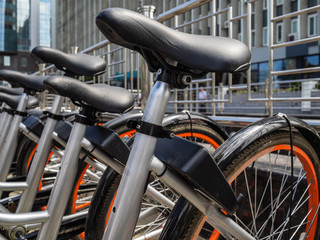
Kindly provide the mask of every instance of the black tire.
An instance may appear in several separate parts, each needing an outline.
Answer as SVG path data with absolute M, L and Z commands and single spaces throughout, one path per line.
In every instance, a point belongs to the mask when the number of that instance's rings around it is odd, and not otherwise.
M 274 239 L 288 239 L 289 228 L 280 229 L 285 220 L 289 223 L 287 216 L 290 205 L 289 196 L 294 197 L 293 210 L 296 204 L 301 204 L 293 214 L 290 221 L 292 227 L 297 226 L 298 222 L 305 223 L 303 219 L 306 215 L 306 210 L 311 209 L 311 214 L 308 215 L 307 221 L 311 221 L 314 216 L 319 202 L 320 164 L 318 156 L 308 141 L 297 133 L 293 134 L 293 141 L 295 158 L 294 173 L 295 186 L 298 190 L 292 195 L 290 190 L 291 168 L 291 161 L 289 156 L 288 161 L 290 165 L 283 165 L 290 149 L 290 142 L 289 133 L 284 131 L 276 131 L 257 140 L 241 151 L 235 159 L 231 159 L 222 170 L 229 182 L 231 182 L 236 194 L 242 193 L 244 197 L 236 213 L 237 217 L 246 225 L 246 229 L 250 229 L 259 233 L 255 238 L 271 239 L 267 236 L 271 232 L 276 235 Z M 215 238 L 211 235 L 213 228 L 202 229 L 205 216 L 182 197 L 175 206 L 164 228 L 160 237 L 161 240 L 181 239 L 196 239 L 199 234 L 205 239 L 211 239 L 223 238 L 216 232 Z M 307 239 L 319 239 L 320 220 L 315 218 Z M 305 226 L 298 230 L 293 239 L 300 239 L 301 234 L 309 228 Z M 267 162 L 258 156 L 259 153 L 273 158 L 267 161 L 268 166 L 264 165 Z M 270 210 L 270 202 L 278 205 L 275 212 Z M 256 216 L 255 226 L 250 224 L 252 222 L 251 216 Z M 250 199 L 254 199 L 256 204 L 252 204 L 252 211 L 249 202 Z M 255 197 L 250 190 L 254 190 L 261 198 Z M 294 233 L 296 229 L 290 229 L 290 235 Z M 275 200 L 270 201 L 272 195 Z M 268 221 L 273 220 L 273 225 Z M 304 163 L 303 167 L 298 163 Z M 303 194 L 307 188 L 307 194 Z M 269 191 L 262 191 L 269 188 Z M 280 178 L 282 184 L 279 185 Z M 307 200 L 303 205 L 303 200 Z
M 92 240 L 97 240 L 102 238 L 103 236 L 106 220 L 107 222 L 107 215 L 112 206 L 112 203 L 119 185 L 121 178 L 121 176 L 111 169 L 107 169 L 103 176 L 99 182 L 94 195 L 90 206 L 86 224 L 85 235 L 85 239 Z M 180 135 L 190 140 L 198 142 L 204 144 L 211 140 L 211 144 L 215 143 L 215 148 L 223 142 L 223 138 L 217 133 L 209 127 L 196 123 L 192 124 L 192 128 L 189 123 L 183 123 L 170 126 L 170 130 L 174 132 L 176 135 Z M 168 216 L 170 212 L 169 210 L 165 210 L 164 216 Z M 214 147 L 209 147 L 208 145 L 209 151 L 213 151 Z M 163 213 L 162 209 L 161 212 Z

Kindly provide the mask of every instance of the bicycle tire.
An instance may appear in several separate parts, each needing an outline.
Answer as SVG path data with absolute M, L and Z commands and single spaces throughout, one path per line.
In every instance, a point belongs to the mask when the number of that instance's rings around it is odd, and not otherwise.
M 120 184 L 121 176 L 112 169 L 107 169 L 104 173 L 102 178 L 99 182 L 94 195 L 90 206 L 86 224 L 85 235 L 85 239 L 91 240 L 95 239 L 101 239 L 103 235 L 106 224 L 119 184 Z M 204 125 L 196 123 L 192 123 L 192 128 L 189 123 L 180 123 L 173 125 L 169 126 L 169 129 L 177 135 L 203 144 L 203 140 L 212 145 L 212 148 L 216 148 L 224 141 L 222 137 L 216 132 L 210 128 Z M 168 211 L 167 215 L 170 213 Z
M 257 239 L 271 239 L 268 235 L 272 232 L 274 239 L 287 239 L 288 234 L 294 234 L 293 239 L 299 239 L 305 231 L 309 233 L 306 239 L 319 239 L 319 220 L 316 214 L 316 209 L 319 203 L 320 164 L 318 156 L 308 141 L 297 133 L 293 134 L 293 148 L 295 156 L 294 171 L 295 186 L 297 190 L 291 195 L 291 190 L 286 196 L 282 196 L 284 192 L 287 192 L 289 183 L 285 182 L 289 179 L 285 175 L 292 176 L 287 171 L 287 161 L 283 167 L 285 159 L 285 152 L 290 152 L 290 138 L 288 132 L 277 130 L 253 142 L 244 149 L 233 159 L 228 162 L 222 170 L 228 181 L 231 183 L 237 194 L 241 187 L 240 183 L 247 183 L 242 192 L 244 197 L 236 214 L 236 219 L 240 219 L 246 225 L 246 230 L 253 232 L 253 236 Z M 178 239 L 196 239 L 199 235 L 206 239 L 210 240 L 224 238 L 216 231 L 212 231 L 213 227 L 202 229 L 205 221 L 205 216 L 187 201 L 181 198 L 173 209 L 160 238 L 161 240 Z M 287 204 L 288 196 L 293 196 L 295 201 L 292 203 L 303 204 L 292 210 L 291 221 L 288 217 L 288 206 Z M 288 228 L 286 232 L 286 226 L 289 222 L 294 223 L 294 228 L 299 220 L 305 225 L 302 229 Z M 268 171 L 263 172 L 265 161 L 262 157 L 267 157 Z M 275 178 L 281 175 L 283 173 L 280 186 Z M 249 175 L 249 173 L 251 167 L 251 174 L 254 169 L 254 177 Z M 262 175 L 262 179 L 258 179 L 259 170 Z M 306 206 L 310 213 L 306 217 Z M 254 199 L 250 190 L 254 190 Z M 270 205 L 264 202 L 270 199 Z M 264 190 L 269 188 L 270 194 Z M 260 193 L 260 199 L 256 196 Z M 281 223 L 284 227 L 281 230 Z M 291 160 L 287 159 L 290 163 L 291 167 Z M 303 221 L 305 216 L 307 221 Z M 305 192 L 308 196 L 304 197 Z M 312 225 L 309 223 L 314 220 Z M 253 216 L 256 216 L 255 222 Z

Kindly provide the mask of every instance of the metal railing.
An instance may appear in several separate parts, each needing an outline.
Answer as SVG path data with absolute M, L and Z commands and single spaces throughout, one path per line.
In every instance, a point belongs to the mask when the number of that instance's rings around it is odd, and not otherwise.
M 320 10 L 320 5 L 299 10 L 295 12 L 274 17 L 274 10 L 273 1 L 267 1 L 269 14 L 268 18 L 269 40 L 269 80 L 265 83 L 253 83 L 251 77 L 251 68 L 246 73 L 247 84 L 234 85 L 232 74 L 224 74 L 227 84 L 217 84 L 217 77 L 215 73 L 209 73 L 205 79 L 194 79 L 189 88 L 184 90 L 173 90 L 168 111 L 176 112 L 182 109 L 195 110 L 204 110 L 200 108 L 200 104 L 205 104 L 205 109 L 206 113 L 214 115 L 227 112 L 222 108 L 233 103 L 233 97 L 241 92 L 246 95 L 246 99 L 247 103 L 261 103 L 258 108 L 264 107 L 264 114 L 273 115 L 274 102 L 290 102 L 294 101 L 299 102 L 308 101 L 316 102 L 320 101 L 320 97 L 316 96 L 305 97 L 297 96 L 297 94 L 287 95 L 284 98 L 276 94 L 275 87 L 283 89 L 291 89 L 284 85 L 296 84 L 301 85 L 304 81 L 319 81 L 319 79 L 295 81 L 274 81 L 275 76 L 289 75 L 314 72 L 320 72 L 320 67 L 305 68 L 276 71 L 273 70 L 274 54 L 275 49 L 320 41 L 320 36 L 313 37 L 287 42 L 278 43 L 274 44 L 274 24 L 279 21 L 301 15 Z M 127 88 L 135 94 L 136 98 L 137 107 L 142 107 L 142 109 L 155 75 L 149 73 L 146 65 L 138 53 L 115 45 L 105 40 L 80 52 L 89 54 L 98 55 L 104 58 L 107 63 L 106 74 L 92 79 L 80 78 L 88 83 L 104 83 L 121 86 Z M 217 1 L 201 0 L 191 0 L 168 11 L 161 14 L 154 19 L 160 22 L 167 22 L 173 19 L 174 24 L 173 28 L 181 31 L 189 26 L 200 23 L 204 21 L 211 21 L 211 34 L 215 36 L 217 31 L 221 34 L 223 26 L 221 18 L 226 16 L 228 24 L 227 36 L 232 37 L 234 32 L 233 25 L 237 22 L 241 25 L 242 33 L 244 38 L 244 29 L 246 25 L 246 43 L 251 50 L 252 40 L 251 34 L 252 12 L 252 6 L 259 0 L 240 1 L 243 5 L 242 10 L 239 15 L 234 16 L 233 6 L 229 5 L 223 8 L 220 0 L 220 9 L 216 8 Z M 207 3 L 212 3 L 211 11 L 207 15 L 198 17 L 190 21 L 179 23 L 179 15 L 192 11 Z M 206 100 L 199 100 L 197 93 L 199 92 L 200 86 L 204 86 L 210 98 Z M 51 74 L 56 71 L 53 64 L 40 70 L 33 74 Z M 257 86 L 264 92 L 257 94 Z

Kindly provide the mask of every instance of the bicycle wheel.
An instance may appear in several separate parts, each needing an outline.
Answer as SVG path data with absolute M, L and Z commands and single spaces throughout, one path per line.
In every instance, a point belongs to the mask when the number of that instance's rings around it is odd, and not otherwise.
M 103 175 L 101 180 L 98 185 L 89 209 L 89 212 L 86 224 L 85 237 L 87 239 L 101 239 L 103 235 L 110 211 L 121 179 L 120 175 L 111 169 L 108 169 Z M 159 236 L 163 225 L 170 212 L 170 209 L 161 203 L 151 199 L 145 195 L 142 203 L 142 207 L 140 215 L 134 235 L 134 239 L 154 239 Z M 203 125 L 197 123 L 193 123 L 191 128 L 190 124 L 183 123 L 170 126 L 169 128 L 177 135 L 199 143 L 207 147 L 208 150 L 212 152 L 223 142 L 223 138 L 213 130 Z M 172 202 L 176 200 L 178 196 L 167 188 L 155 177 L 151 175 L 149 180 L 151 185 L 159 192 Z
M 319 239 L 319 221 L 317 213 L 319 201 L 319 187 L 320 165 L 318 156 L 308 141 L 297 133 L 293 133 L 293 151 L 294 155 L 293 176 L 291 172 L 290 141 L 288 132 L 278 130 L 261 138 L 249 145 L 238 154 L 235 159 L 231 159 L 222 170 L 237 195 L 241 193 L 243 198 L 235 215 L 234 220 L 257 239 Z M 183 198 L 175 206 L 160 239 L 196 239 L 199 235 L 207 239 L 219 239 L 219 234 L 216 230 L 212 232 L 212 228 L 205 224 L 205 216 Z

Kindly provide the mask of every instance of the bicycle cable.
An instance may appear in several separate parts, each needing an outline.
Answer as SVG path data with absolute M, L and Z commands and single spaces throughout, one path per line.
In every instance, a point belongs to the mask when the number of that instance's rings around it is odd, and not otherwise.
M 192 124 L 192 120 L 190 112 L 187 110 L 183 110 L 182 112 L 186 113 L 188 116 L 190 124 L 191 134 L 191 139 L 194 137 L 193 132 Z
M 286 121 L 288 125 L 289 130 L 290 142 L 290 146 L 291 164 L 291 178 L 290 195 L 290 200 L 289 217 L 289 228 L 287 233 L 288 239 L 290 239 L 291 225 L 291 220 L 292 210 L 293 204 L 292 206 L 293 196 L 293 183 L 294 179 L 293 174 L 293 145 L 292 128 L 291 123 L 290 121 L 284 113 L 282 116 Z

